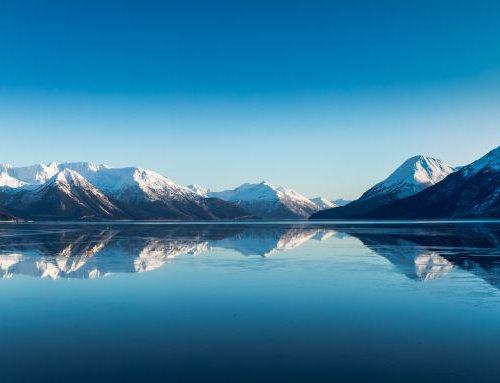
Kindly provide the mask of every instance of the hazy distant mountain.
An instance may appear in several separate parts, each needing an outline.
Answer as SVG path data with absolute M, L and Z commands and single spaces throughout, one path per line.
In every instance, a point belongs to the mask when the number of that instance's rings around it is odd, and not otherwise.
M 338 205 L 337 205 L 331 201 L 328 200 L 322 197 L 316 197 L 309 200 L 313 203 L 317 206 L 318 206 L 320 210 L 324 210 L 325 209 L 338 207 Z
M 253 215 L 265 219 L 294 219 L 307 218 L 313 213 L 321 209 L 308 199 L 294 190 L 281 187 L 276 187 L 264 181 L 257 184 L 251 184 L 247 183 L 240 186 L 235 189 L 218 192 L 211 192 L 207 195 L 237 204 Z
M 458 171 L 437 184 L 413 196 L 399 200 L 370 212 L 366 216 L 372 218 L 396 219 L 443 218 L 500 218 L 500 146 L 486 155 L 467 166 L 463 167 Z
M 342 207 L 332 209 L 324 210 L 312 215 L 310 219 L 340 219 L 357 217 L 386 204 L 415 194 L 439 182 L 456 170 L 453 167 L 438 159 L 422 156 L 416 156 L 407 160 L 399 167 L 387 178 L 374 186 L 367 191 L 358 199 Z
M 237 219 L 249 217 L 249 213 L 233 203 L 205 198 L 153 171 L 134 167 L 122 168 L 111 168 L 105 165 L 83 162 L 31 166 L 18 168 L 7 165 L 0 166 L 0 204 L 8 213 L 13 212 L 22 218 L 33 219 L 182 219 L 188 220 Z
M 341 198 L 330 201 L 338 207 L 343 206 L 344 206 L 351 202 L 352 202 L 352 200 L 348 200 Z

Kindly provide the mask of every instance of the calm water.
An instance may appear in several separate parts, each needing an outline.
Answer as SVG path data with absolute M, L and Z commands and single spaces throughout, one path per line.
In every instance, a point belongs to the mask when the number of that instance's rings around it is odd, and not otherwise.
M 159 224 L 0 224 L 0 301 L 0 382 L 113 381 L 197 382 L 290 381 L 479 382 L 500 380 L 500 223 L 393 224 Z

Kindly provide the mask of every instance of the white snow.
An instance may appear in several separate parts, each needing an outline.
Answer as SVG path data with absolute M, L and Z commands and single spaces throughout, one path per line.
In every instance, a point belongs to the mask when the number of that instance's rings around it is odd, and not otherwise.
M 272 204 L 281 204 L 299 216 L 306 218 L 314 212 L 321 210 L 318 206 L 299 193 L 292 189 L 281 187 L 276 187 L 265 180 L 260 183 L 254 184 L 246 183 L 232 190 L 227 190 L 219 192 L 210 192 L 208 196 L 222 199 L 230 202 L 239 203 L 245 203 L 247 208 L 249 203 L 254 204 L 265 204 L 269 206 Z
M 105 165 L 101 165 L 90 163 L 65 163 L 60 165 L 60 168 L 74 169 L 84 176 L 87 180 L 97 188 L 109 193 L 117 198 L 130 196 L 133 194 L 137 194 L 152 201 L 157 200 L 176 198 L 192 199 L 193 193 L 187 188 L 178 185 L 166 177 L 158 173 L 151 170 L 136 167 L 112 168 Z
M 13 167 L 9 165 L 0 165 L 0 186 L 6 186 L 12 188 L 39 186 L 48 182 L 56 175 L 58 180 L 70 184 L 78 184 L 82 182 L 82 178 L 86 180 L 96 188 L 104 191 L 114 196 L 121 196 L 130 195 L 133 191 L 150 200 L 156 200 L 168 198 L 174 198 L 193 199 L 193 193 L 187 188 L 177 185 L 165 176 L 151 170 L 136 167 L 112 168 L 106 165 L 89 162 L 58 163 L 53 162 L 47 165 L 42 164 L 23 167 Z
M 434 158 L 418 155 L 407 160 L 399 167 L 387 178 L 373 187 L 367 194 L 371 197 L 377 194 L 384 193 L 395 193 L 400 199 L 416 193 L 439 182 L 447 176 L 456 171 L 453 167 L 445 162 Z
M 12 177 L 26 184 L 31 185 L 39 185 L 45 183 L 49 179 L 53 177 L 59 170 L 57 163 L 53 162 L 47 165 L 41 164 L 34 165 L 21 167 L 13 167 L 7 164 L 7 173 Z
M 467 177 L 471 176 L 484 169 L 494 171 L 500 171 L 500 146 L 499 146 L 485 155 L 479 159 L 471 163 L 471 164 L 460 169 L 460 173 Z
M 203 197 L 207 197 L 210 192 L 210 188 L 206 188 L 197 184 L 190 184 L 192 185 L 188 185 L 187 188 L 196 194 Z
M 254 184 L 246 183 L 232 190 L 227 190 L 219 192 L 211 192 L 210 195 L 224 200 L 233 202 L 240 201 L 252 201 L 261 200 L 272 201 L 281 200 L 284 198 L 288 198 L 306 205 L 311 206 L 315 204 L 299 193 L 292 189 L 281 187 L 276 187 L 265 181 L 260 182 L 262 183 Z

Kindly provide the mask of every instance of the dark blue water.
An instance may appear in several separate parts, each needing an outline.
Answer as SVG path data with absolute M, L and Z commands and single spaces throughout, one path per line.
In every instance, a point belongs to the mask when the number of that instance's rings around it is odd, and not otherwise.
M 245 382 L 370 381 L 399 382 L 499 382 L 500 374 L 500 223 L 353 224 L 187 224 L 6 224 L 0 227 L 0 300 L 0 382 Z

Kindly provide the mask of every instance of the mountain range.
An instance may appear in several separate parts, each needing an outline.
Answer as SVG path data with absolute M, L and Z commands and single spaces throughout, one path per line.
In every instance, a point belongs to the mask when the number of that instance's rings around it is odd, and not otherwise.
M 60 164 L 52 163 L 48 165 L 37 165 L 17 168 L 6 165 L 0 166 L 0 211 L 4 219 L 45 220 L 154 220 L 162 219 L 193 220 L 243 219 L 252 217 L 247 212 L 235 204 L 213 198 L 204 198 L 183 187 L 176 184 L 167 178 L 153 171 L 134 167 L 122 168 L 111 168 L 104 165 L 89 163 L 66 163 Z
M 333 208 L 351 202 L 339 198 L 338 204 L 323 197 L 318 197 L 309 199 L 296 191 L 285 187 L 277 187 L 266 181 L 258 183 L 246 183 L 239 186 L 234 189 L 217 192 L 212 191 L 208 188 L 195 184 L 187 186 L 193 192 L 203 197 L 212 197 L 234 203 L 243 208 L 256 217 L 260 217 L 266 219 L 307 219 L 315 212 L 329 208 Z
M 47 165 L 42 164 L 23 167 L 15 167 L 8 165 L 0 165 L 0 220 L 200 220 L 281 219 L 307 219 L 311 214 L 328 206 L 332 202 L 321 199 L 319 206 L 294 190 L 281 187 L 275 187 L 266 182 L 255 184 L 245 184 L 233 190 L 214 192 L 196 185 L 185 187 L 176 184 L 165 176 L 151 170 L 134 167 L 112 168 L 105 165 L 86 162 L 66 163 L 60 164 L 53 162 Z
M 500 218 L 500 146 L 483 157 L 469 165 L 456 168 L 439 159 L 420 155 L 409 158 L 385 179 L 369 189 L 356 201 L 337 200 L 333 201 L 320 197 L 310 199 L 292 189 L 274 185 L 265 181 L 258 183 L 245 183 L 231 190 L 214 191 L 196 184 L 185 187 L 152 170 L 135 167 L 116 168 L 88 162 L 56 163 L 18 167 L 0 164 L 0 221 L 27 220 L 31 221 L 70 220 L 235 220 L 256 219 L 279 220 L 316 219 L 420 219 L 451 218 Z
M 485 280 L 495 288 L 500 289 L 500 265 L 498 261 L 500 233 L 498 226 L 478 223 L 471 226 L 432 224 L 426 225 L 415 230 L 415 226 L 358 225 L 354 224 L 324 225 L 281 224 L 277 225 L 227 224 L 157 225 L 153 224 L 135 225 L 94 224 L 84 225 L 39 225 L 35 223 L 27 230 L 19 230 L 17 226 L 6 225 L 0 228 L 0 278 L 10 278 L 20 275 L 54 279 L 67 278 L 95 279 L 118 273 L 132 273 L 151 272 L 182 256 L 216 255 L 215 249 L 224 249 L 246 256 L 258 256 L 267 258 L 294 250 L 310 241 L 322 241 L 332 239 L 337 242 L 347 237 L 358 239 L 375 254 L 389 261 L 398 271 L 412 280 L 426 282 L 442 277 L 458 268 Z

